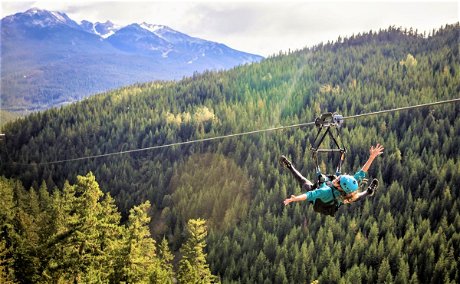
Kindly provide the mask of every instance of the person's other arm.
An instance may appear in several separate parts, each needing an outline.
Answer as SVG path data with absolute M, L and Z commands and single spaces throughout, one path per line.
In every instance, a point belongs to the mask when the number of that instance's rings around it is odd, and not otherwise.
M 369 169 L 371 165 L 375 158 L 383 153 L 384 148 L 382 145 L 378 144 L 374 147 L 375 146 L 371 146 L 370 150 L 370 154 L 369 158 L 363 166 L 361 171 L 368 172 Z
M 375 147 L 371 146 L 370 150 L 370 154 L 369 158 L 366 162 L 362 168 L 363 173 L 367 173 L 371 165 L 375 158 L 383 153 L 384 148 L 382 145 L 378 144 Z M 366 189 L 365 191 L 352 193 L 350 197 L 349 198 L 345 198 L 343 201 L 345 204 L 354 202 L 360 200 L 370 194 Z
M 305 194 L 300 194 L 302 195 L 294 196 L 296 195 L 291 195 L 291 197 L 284 200 L 284 205 L 288 205 L 289 203 L 294 202 L 305 201 L 307 199 L 307 195 Z

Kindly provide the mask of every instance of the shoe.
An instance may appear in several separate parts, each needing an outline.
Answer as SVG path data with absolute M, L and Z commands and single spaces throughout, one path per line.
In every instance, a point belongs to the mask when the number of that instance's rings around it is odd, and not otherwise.
M 286 168 L 290 168 L 292 167 L 292 163 L 283 155 L 279 158 L 279 162 L 281 166 Z
M 378 181 L 377 179 L 373 179 L 367 189 L 367 191 L 371 197 L 374 194 L 378 187 L 379 182 Z

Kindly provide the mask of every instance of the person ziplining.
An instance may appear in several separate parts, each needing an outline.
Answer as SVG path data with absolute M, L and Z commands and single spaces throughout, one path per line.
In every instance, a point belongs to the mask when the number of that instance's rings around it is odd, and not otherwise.
M 331 127 L 339 129 L 343 123 L 343 117 L 337 114 L 325 113 L 314 121 L 319 130 L 312 147 L 313 157 L 316 163 L 316 168 L 318 179 L 314 184 L 303 176 L 283 154 L 280 159 L 280 164 L 289 170 L 298 182 L 301 188 L 305 193 L 298 195 L 292 195 L 284 200 L 284 205 L 288 205 L 292 202 L 307 201 L 313 204 L 315 211 L 322 214 L 334 216 L 338 209 L 343 204 L 347 204 L 361 200 L 368 196 L 372 196 L 378 187 L 378 179 L 373 179 L 365 191 L 358 191 L 359 186 L 365 179 L 368 171 L 374 159 L 383 153 L 384 147 L 379 144 L 370 147 L 370 154 L 369 158 L 362 168 L 356 172 L 353 176 L 341 173 L 341 168 L 346 152 L 345 148 L 341 147 L 334 136 L 331 131 Z M 341 152 L 341 157 L 335 175 L 331 175 L 327 176 L 321 173 L 317 156 L 318 152 Z M 319 147 L 323 141 L 326 135 L 330 136 L 338 149 L 320 149 Z M 319 142 L 316 142 L 323 129 L 325 130 Z

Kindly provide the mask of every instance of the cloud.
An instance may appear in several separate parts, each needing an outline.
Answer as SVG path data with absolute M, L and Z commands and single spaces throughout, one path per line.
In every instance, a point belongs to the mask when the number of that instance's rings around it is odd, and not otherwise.
M 307 46 L 312 46 L 321 42 L 334 41 L 340 36 L 349 36 L 371 30 L 376 31 L 387 28 L 391 25 L 417 29 L 421 31 L 440 27 L 448 23 L 453 23 L 458 20 L 457 9 L 459 5 L 455 2 L 423 2 L 419 3 L 414 1 L 399 2 L 395 1 L 378 2 L 324 1 L 296 1 L 292 2 L 268 1 L 263 3 L 259 2 L 235 2 L 199 3 L 189 9 L 188 15 L 184 20 L 184 28 L 188 33 L 201 37 L 220 41 L 228 44 L 233 47 L 266 55 L 276 53 L 280 50 L 297 49 Z
M 13 1 L 15 2 L 9 1 L 2 1 L 0 5 L 1 9 L 0 8 L 2 18 L 9 15 L 14 14 L 18 12 L 22 12 L 28 9 L 33 6 L 34 1 Z
M 421 32 L 439 28 L 446 24 L 458 22 L 458 1 L 435 1 L 431 0 L 422 2 L 410 0 L 400 1 L 393 0 L 379 1 L 348 1 L 344 0 L 322 1 L 289 0 L 285 1 L 255 0 L 246 1 L 242 0 L 188 0 L 150 1 L 136 0 L 131 2 L 126 0 L 120 1 L 99 0 L 93 1 L 2 1 L 3 15 L 24 11 L 35 6 L 46 9 L 65 12 L 73 19 L 79 21 L 83 19 L 102 22 L 109 20 L 117 24 L 126 25 L 135 22 L 145 22 L 165 25 L 189 35 L 223 43 L 233 48 L 266 56 L 277 53 L 281 50 L 286 51 L 315 45 L 321 42 L 334 41 L 340 36 L 349 36 L 371 30 L 376 31 L 387 28 L 391 25 L 417 29 Z

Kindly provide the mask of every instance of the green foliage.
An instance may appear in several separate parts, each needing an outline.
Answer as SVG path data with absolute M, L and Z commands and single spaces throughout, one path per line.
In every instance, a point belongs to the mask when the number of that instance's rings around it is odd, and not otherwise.
M 131 283 L 173 283 L 174 273 L 172 264 L 173 256 L 169 251 L 167 242 L 163 241 L 160 247 L 160 255 L 156 255 L 156 244 L 149 231 L 150 218 L 147 214 L 151 205 L 148 201 L 131 209 L 129 219 L 126 225 L 121 225 L 121 216 L 112 197 L 108 194 L 103 194 L 93 174 L 89 173 L 85 176 L 78 176 L 76 184 L 72 185 L 66 182 L 62 191 L 55 191 L 50 195 L 45 183 L 41 185 L 37 194 L 33 188 L 26 192 L 19 182 L 0 177 L 0 189 L 3 197 L 1 202 L 0 277 L 0 283 L 44 283 L 119 283 L 123 281 Z
M 174 278 L 175 276 L 172 263 L 174 259 L 174 255 L 170 252 L 168 241 L 164 237 L 158 249 L 158 255 L 160 263 L 159 267 L 158 267 L 150 277 L 150 283 L 162 283 L 169 284 L 174 283 Z
M 170 186 L 172 191 L 171 200 L 173 208 L 172 214 L 178 216 L 184 224 L 189 219 L 201 217 L 206 219 L 210 227 L 220 229 L 226 229 L 233 228 L 240 220 L 244 219 L 247 213 L 249 205 L 251 182 L 246 173 L 231 159 L 227 159 L 222 155 L 202 154 L 204 155 L 193 155 L 182 165 L 177 168 L 171 179 Z M 165 206 L 169 203 L 164 201 Z
M 10 284 L 15 282 L 14 279 L 14 271 L 11 266 L 12 266 L 14 260 L 10 257 L 11 253 L 7 247 L 6 245 L 6 241 L 2 239 L 0 242 L 0 283 Z
M 148 225 L 150 221 L 148 214 L 151 205 L 149 201 L 146 202 L 131 209 L 128 221 L 126 242 L 124 246 L 122 257 L 123 265 L 122 273 L 123 273 L 122 279 L 128 283 L 149 283 L 150 277 L 155 271 L 161 269 L 159 260 L 156 255 L 156 250 L 155 241 L 150 237 L 150 233 Z
M 201 219 L 190 219 L 187 223 L 187 238 L 180 251 L 181 251 L 182 257 L 179 263 L 178 279 L 179 283 L 214 283 L 216 279 L 211 273 L 209 266 L 206 262 L 206 254 L 204 250 L 206 243 L 207 229 L 205 220 Z
M 14 121 L 14 120 L 19 118 L 20 116 L 19 114 L 6 111 L 2 110 L 0 110 L 0 130 L 1 130 L 3 126 L 9 122 Z
M 311 121 L 323 111 L 337 111 L 345 116 L 455 98 L 459 94 L 460 60 L 458 49 L 459 23 L 438 30 L 425 37 L 413 31 L 395 28 L 356 35 L 339 41 L 269 58 L 259 63 L 235 68 L 225 72 L 208 72 L 175 82 L 156 82 L 116 90 L 67 107 L 34 114 L 4 126 L 8 139 L 0 145 L 0 174 L 20 180 L 31 191 L 0 188 L 6 194 L 0 216 L 7 246 L 13 257 L 11 268 L 25 282 L 34 281 L 43 269 L 53 262 L 43 251 L 20 241 L 21 236 L 32 244 L 46 244 L 51 248 L 58 248 L 60 242 L 69 245 L 52 253 L 74 267 L 61 271 L 76 278 L 86 269 L 65 259 L 71 253 L 83 260 L 94 253 L 95 263 L 104 263 L 104 258 L 92 249 L 99 241 L 83 237 L 95 234 L 89 223 L 96 222 L 101 230 L 108 227 L 108 221 L 83 207 L 100 208 L 93 201 L 100 195 L 88 177 L 79 187 L 75 175 L 93 171 L 102 187 L 109 191 L 121 212 L 122 220 L 129 220 L 130 208 L 147 200 L 152 202 L 151 214 L 156 222 L 151 227 L 160 239 L 165 235 L 175 252 L 185 243 L 184 224 L 188 218 L 207 218 L 210 228 L 205 251 L 211 272 L 225 282 L 257 283 L 272 282 L 305 283 L 318 282 L 361 283 L 395 282 L 400 283 L 459 283 L 460 242 L 459 185 L 460 181 L 460 105 L 454 104 L 412 110 L 347 121 L 341 133 L 349 152 L 342 169 L 350 173 L 360 168 L 367 158 L 370 145 L 382 143 L 386 152 L 373 163 L 369 175 L 381 181 L 380 189 L 373 197 L 356 204 L 342 206 L 334 219 L 316 214 L 309 205 L 300 203 L 285 208 L 281 202 L 286 196 L 302 192 L 295 181 L 276 164 L 281 153 L 291 158 L 301 172 L 311 179 L 315 171 L 310 159 L 309 145 L 317 131 L 310 128 L 294 128 L 162 149 L 56 164 L 35 163 L 103 154 Z M 123 259 L 116 258 L 114 282 L 123 281 Z M 37 198 L 50 223 L 38 226 L 41 219 L 33 202 Z M 49 188 L 61 188 L 48 196 L 38 186 L 43 179 Z M 191 271 L 195 267 L 191 260 L 183 259 L 181 271 Z M 92 274 L 103 279 L 105 273 L 88 264 Z M 323 162 L 324 167 L 332 165 L 333 157 L 325 156 Z M 118 250 L 127 255 L 126 245 L 113 245 Z M 88 241 L 81 253 L 74 248 L 84 241 Z M 82 199 L 81 186 L 91 189 Z M 126 244 L 127 228 L 121 225 Z M 16 188 L 15 182 L 7 181 L 8 187 Z
M 109 278 L 110 274 L 114 272 L 108 268 L 104 269 L 101 268 L 108 263 L 113 253 L 110 244 L 114 242 L 118 237 L 115 230 L 111 235 L 107 229 L 113 223 L 109 223 L 114 218 L 108 214 L 118 214 L 115 212 L 103 212 L 103 208 L 100 200 L 103 195 L 94 177 L 91 173 L 86 176 L 79 176 L 75 185 L 66 184 L 63 190 L 62 196 L 58 198 L 58 205 L 62 211 L 62 217 L 58 219 L 57 225 L 48 246 L 52 248 L 48 255 L 49 261 L 45 267 L 44 273 L 54 279 L 63 279 L 64 281 L 93 282 L 102 281 Z
M 412 54 L 409 53 L 406 57 L 406 59 L 400 61 L 400 65 L 409 67 L 415 67 L 417 65 L 417 61 Z

